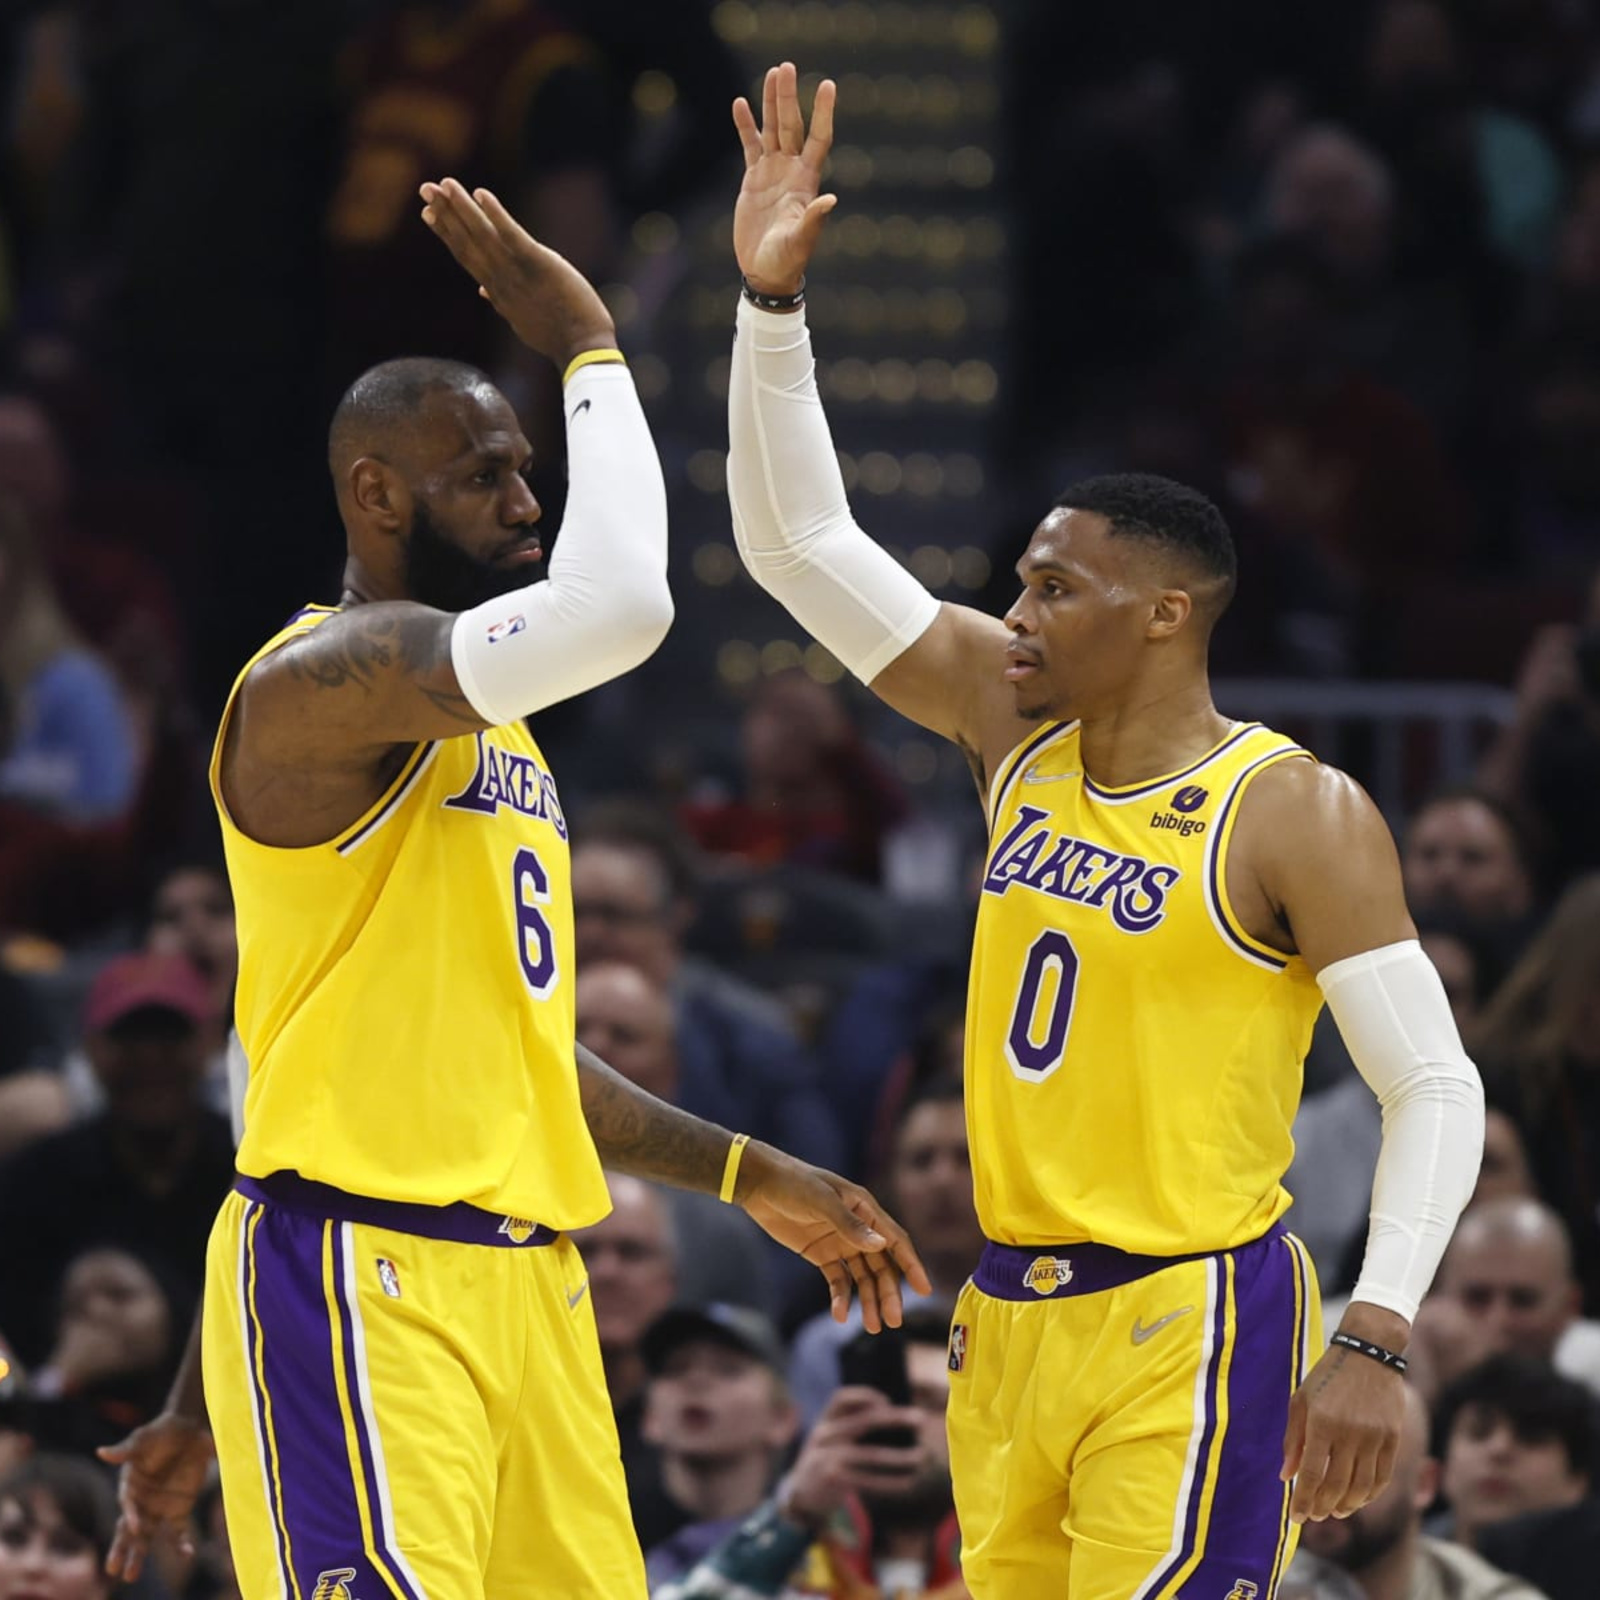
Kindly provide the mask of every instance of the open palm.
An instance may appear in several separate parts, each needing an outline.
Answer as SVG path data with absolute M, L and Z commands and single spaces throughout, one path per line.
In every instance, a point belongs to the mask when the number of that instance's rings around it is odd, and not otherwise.
M 754 289 L 768 294 L 783 295 L 796 292 L 826 217 L 837 197 L 818 195 L 822 170 L 831 147 L 836 86 L 825 79 L 817 90 L 809 136 L 799 102 L 796 69 L 791 62 L 768 70 L 764 81 L 762 116 L 759 127 L 749 102 L 742 97 L 734 101 L 733 118 L 744 148 L 746 170 L 734 214 L 734 246 L 741 270 Z

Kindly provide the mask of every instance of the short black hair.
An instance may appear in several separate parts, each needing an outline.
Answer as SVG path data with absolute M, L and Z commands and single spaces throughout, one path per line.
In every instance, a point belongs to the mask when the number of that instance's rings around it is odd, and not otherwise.
M 1530 826 L 1515 806 L 1493 792 L 1470 782 L 1444 785 L 1431 791 L 1415 809 L 1407 820 L 1406 829 L 1408 833 L 1425 813 L 1444 804 L 1470 802 L 1479 805 L 1490 812 L 1501 825 L 1511 842 L 1521 866 L 1532 876 L 1537 868 Z
M 660 807 L 638 799 L 610 798 L 597 801 L 578 814 L 573 831 L 573 848 L 591 845 L 608 845 L 638 850 L 654 858 L 672 901 L 695 901 L 699 876 L 695 849 L 673 817 Z
M 1477 1407 L 1505 1418 L 1518 1440 L 1528 1443 L 1560 1442 L 1572 1471 L 1594 1484 L 1600 1451 L 1600 1427 L 1595 1398 L 1587 1386 L 1557 1373 L 1548 1363 L 1517 1355 L 1495 1355 L 1461 1376 L 1444 1391 L 1434 1417 L 1433 1453 L 1443 1460 L 1455 1427 L 1464 1412 Z
M 896 1135 L 903 1130 L 913 1114 L 925 1105 L 964 1104 L 964 1084 L 959 1076 L 936 1075 L 922 1081 L 912 1088 L 901 1105 L 895 1120 Z
M 406 357 L 387 361 L 367 370 L 349 386 L 336 408 L 328 432 L 329 469 L 337 478 L 348 462 L 364 454 L 379 454 L 379 442 L 416 417 L 427 396 L 440 391 L 464 393 L 493 383 L 481 369 L 458 361 L 427 357 Z
M 51 1502 L 68 1529 L 93 1547 L 100 1567 L 109 1553 L 117 1519 L 117 1499 L 106 1474 L 89 1461 L 73 1456 L 46 1452 L 34 1455 L 0 1483 L 0 1502 L 11 1501 L 32 1517 L 28 1502 L 37 1494 Z
M 1227 523 L 1217 506 L 1200 491 L 1156 474 L 1126 473 L 1096 476 L 1072 484 L 1057 498 L 1054 509 L 1088 512 L 1105 517 L 1112 535 L 1143 540 L 1179 556 L 1205 577 L 1216 581 L 1220 590 L 1212 615 L 1220 614 L 1231 597 L 1237 580 L 1237 555 Z

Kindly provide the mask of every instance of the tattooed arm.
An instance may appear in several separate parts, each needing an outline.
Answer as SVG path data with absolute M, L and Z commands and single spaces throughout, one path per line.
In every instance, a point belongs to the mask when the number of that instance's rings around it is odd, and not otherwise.
M 733 1200 L 773 1238 L 817 1266 L 828 1280 L 835 1319 L 845 1320 L 853 1279 L 861 1296 L 864 1325 L 872 1331 L 901 1323 L 900 1276 L 923 1294 L 932 1292 L 927 1276 L 905 1233 L 866 1190 L 758 1141 L 750 1142 L 740 1162 Z M 719 1193 L 732 1138 L 727 1130 L 697 1118 L 646 1093 L 579 1044 L 577 1058 L 583 1109 L 602 1162 L 610 1170 L 706 1193 Z

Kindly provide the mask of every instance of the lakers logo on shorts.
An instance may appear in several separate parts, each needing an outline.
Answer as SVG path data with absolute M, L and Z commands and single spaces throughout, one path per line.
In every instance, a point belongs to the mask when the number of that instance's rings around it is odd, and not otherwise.
M 1042 1297 L 1051 1295 L 1060 1287 L 1070 1282 L 1073 1276 L 1070 1260 L 1041 1255 L 1031 1263 L 1024 1276 L 1024 1283 Z
M 1255 1583 L 1242 1579 L 1237 1581 L 1224 1600 L 1256 1600 L 1258 1593 L 1258 1587 Z
M 507 1236 L 516 1244 L 525 1243 L 535 1232 L 537 1224 L 528 1219 L 506 1216 L 499 1225 L 498 1232 Z
M 348 1584 L 356 1577 L 356 1570 L 351 1568 L 325 1570 L 319 1573 L 311 1600 L 355 1600 Z

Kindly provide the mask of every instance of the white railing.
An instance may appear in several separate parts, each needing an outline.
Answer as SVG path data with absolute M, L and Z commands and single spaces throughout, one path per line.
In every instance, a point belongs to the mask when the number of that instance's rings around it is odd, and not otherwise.
M 1299 739 L 1321 759 L 1351 771 L 1364 782 L 1387 817 L 1397 824 L 1427 789 L 1469 780 L 1493 732 L 1513 719 L 1516 698 L 1509 690 L 1482 684 L 1241 679 L 1219 679 L 1213 686 L 1215 703 L 1225 714 L 1263 721 Z

